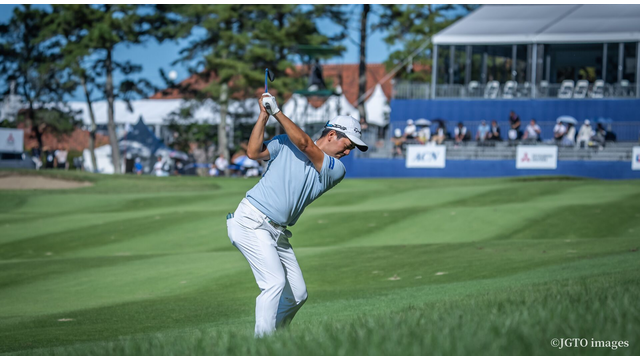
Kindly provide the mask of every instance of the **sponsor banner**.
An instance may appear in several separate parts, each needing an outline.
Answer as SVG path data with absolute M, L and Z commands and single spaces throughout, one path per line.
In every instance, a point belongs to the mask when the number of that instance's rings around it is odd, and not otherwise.
M 23 142 L 24 134 L 22 129 L 16 129 L 0 128 L 0 152 L 17 153 L 23 152 Z
M 640 170 L 640 146 L 637 146 L 633 147 L 632 168 L 632 170 Z
M 557 169 L 558 150 L 557 146 L 528 146 L 521 145 L 517 146 L 516 161 L 516 169 Z
M 442 145 L 408 145 L 406 149 L 406 168 L 445 168 L 446 146 Z

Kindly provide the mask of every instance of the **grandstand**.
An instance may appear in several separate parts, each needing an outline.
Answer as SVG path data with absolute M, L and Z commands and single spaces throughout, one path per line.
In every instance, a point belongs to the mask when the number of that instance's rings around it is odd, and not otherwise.
M 483 98 L 488 99 L 547 98 L 570 99 L 607 98 L 640 98 L 640 59 L 637 55 L 640 42 L 640 5 L 486 5 L 433 36 L 433 53 L 432 82 L 427 86 L 420 84 L 397 83 L 395 89 L 395 98 Z
M 631 170 L 638 148 L 634 149 L 640 138 L 640 5 L 485 5 L 433 36 L 431 83 L 423 83 L 395 80 L 392 94 L 390 120 L 387 141 L 376 143 L 369 153 L 355 155 L 364 161 L 356 168 L 362 169 L 356 176 L 383 176 L 384 172 L 370 172 L 365 166 L 386 168 L 387 176 L 500 176 L 556 174 L 613 178 L 639 178 L 640 172 Z M 409 119 L 434 119 L 447 126 L 446 169 L 412 169 L 402 166 L 405 159 L 396 159 L 391 135 L 398 129 L 403 130 Z M 577 120 L 576 131 L 588 118 L 594 126 L 599 124 L 605 128 L 608 135 L 604 146 L 574 147 L 555 143 L 552 139 L 556 119 L 569 116 Z M 518 145 L 557 145 L 557 171 L 532 171 L 516 169 Z M 511 110 L 521 119 L 519 138 L 484 146 L 474 141 L 476 131 L 482 120 L 496 120 L 501 129 L 504 140 L 510 127 L 508 120 Z M 520 137 L 530 119 L 535 119 L 541 130 L 542 141 L 526 144 Z M 472 137 L 461 145 L 454 145 L 452 130 L 458 122 L 463 122 Z M 431 121 L 431 135 L 436 131 L 436 122 Z

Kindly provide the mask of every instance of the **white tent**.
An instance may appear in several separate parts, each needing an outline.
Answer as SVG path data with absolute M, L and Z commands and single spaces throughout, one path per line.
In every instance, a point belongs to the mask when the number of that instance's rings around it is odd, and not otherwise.
M 359 118 L 359 111 L 349 102 L 344 94 L 329 97 L 320 107 L 316 108 L 309 103 L 306 97 L 295 93 L 281 108 L 284 113 L 293 121 L 300 126 L 308 124 L 327 122 L 338 115 L 349 115 L 357 119 Z M 336 90 L 340 93 L 342 92 L 339 85 Z
M 365 108 L 367 115 L 367 123 L 373 125 L 382 127 L 389 123 L 388 119 L 391 110 L 386 97 L 384 93 L 380 84 L 377 84 L 371 96 L 365 102 Z
M 433 43 L 437 45 L 472 45 L 554 43 L 596 43 L 640 41 L 640 6 L 632 4 L 616 5 L 617 4 L 597 5 L 485 5 L 433 36 Z
M 95 148 L 94 151 L 96 158 L 97 168 L 97 172 L 104 174 L 114 174 L 114 169 L 111 156 L 111 146 L 108 144 L 103 146 Z M 92 165 L 91 159 L 91 155 L 89 149 L 85 149 L 83 152 L 83 164 L 85 171 L 94 172 Z

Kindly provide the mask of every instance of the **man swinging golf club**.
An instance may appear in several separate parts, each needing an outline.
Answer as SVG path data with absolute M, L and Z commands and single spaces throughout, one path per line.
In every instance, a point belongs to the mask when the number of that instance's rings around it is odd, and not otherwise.
M 250 159 L 269 160 L 267 168 L 260 181 L 248 192 L 233 214 L 227 216 L 228 235 L 233 245 L 242 253 L 249 263 L 261 292 L 256 301 L 255 337 L 261 337 L 271 333 L 276 329 L 287 325 L 307 299 L 306 287 L 301 270 L 289 241 L 292 235 L 286 227 L 294 225 L 306 207 L 324 193 L 339 183 L 345 177 L 345 167 L 339 159 L 347 155 L 356 147 L 364 152 L 369 148 L 361 139 L 361 129 L 358 121 L 350 116 L 338 116 L 327 122 L 321 138 L 314 143 L 310 137 L 280 111 L 274 97 L 266 92 L 259 101 L 261 111 L 250 137 L 247 154 Z M 286 132 L 263 144 L 264 130 L 270 114 L 274 116 Z

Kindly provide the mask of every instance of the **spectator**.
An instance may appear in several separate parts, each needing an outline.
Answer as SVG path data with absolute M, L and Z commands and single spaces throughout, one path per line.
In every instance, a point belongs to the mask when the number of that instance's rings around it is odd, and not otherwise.
M 155 176 L 161 177 L 168 176 L 170 176 L 169 175 L 168 171 L 164 171 L 167 166 L 167 162 L 163 160 L 162 156 L 157 156 L 157 161 L 154 165 L 153 169 Z
M 392 140 L 394 146 L 393 151 L 393 155 L 394 159 L 397 156 L 402 157 L 403 153 L 402 148 L 404 143 L 404 139 L 402 135 L 402 133 L 400 129 L 395 129 L 394 132 L 394 137 L 390 140 Z
M 404 129 L 404 136 L 405 140 L 411 140 L 416 138 L 417 133 L 417 129 L 412 119 L 408 119 L 410 120 L 407 120 L 407 125 Z
M 134 170 L 137 175 L 142 175 L 143 171 L 143 166 L 139 157 L 136 157 L 134 165 Z
M 577 141 L 576 146 L 580 146 L 580 148 L 587 148 L 590 140 L 591 138 L 594 134 L 592 127 L 590 125 L 590 121 L 587 119 L 585 119 L 584 123 L 581 127 L 578 133 Z
M 217 159 L 215 161 L 215 166 L 217 170 L 218 176 L 225 174 L 225 172 L 228 166 L 228 162 L 227 160 L 222 153 L 221 153 Z
M 31 153 L 32 159 L 35 164 L 36 168 L 36 170 L 39 170 L 42 166 L 43 164 L 41 158 L 41 153 L 40 149 L 38 145 L 37 145 L 31 149 Z
M 54 155 L 56 162 L 56 168 L 59 169 L 68 169 L 67 156 L 68 158 L 68 151 L 64 149 L 60 144 L 58 148 L 54 153 Z
M 604 147 L 607 133 L 605 129 L 601 123 L 598 123 L 597 126 L 595 134 L 591 139 L 592 139 L 592 141 L 598 144 L 600 150 L 602 150 Z
M 482 120 L 480 125 L 478 127 L 476 134 L 476 141 L 479 141 L 484 142 L 487 138 L 488 133 L 489 135 L 490 128 L 487 124 L 485 120 Z
M 525 132 L 523 135 L 523 140 L 525 140 L 536 141 L 536 142 L 541 140 L 540 136 L 541 132 L 541 128 L 536 123 L 535 119 L 530 119 L 530 123 L 527 127 Z
M 430 141 L 431 135 L 431 131 L 429 126 L 423 126 L 418 132 L 418 141 L 423 145 Z
M 512 110 L 510 113 L 509 120 L 510 124 L 509 139 L 512 140 L 520 139 L 522 135 L 519 129 L 520 129 L 521 123 L 519 116 Z
M 441 122 L 440 122 L 437 128 L 436 133 L 432 138 L 435 143 L 439 145 L 443 143 L 445 141 L 446 137 L 446 131 L 443 123 Z
M 562 140 L 562 145 L 565 146 L 575 146 L 575 141 L 576 133 L 575 126 L 572 124 L 568 124 L 567 127 L 568 128 L 565 135 Z
M 492 120 L 490 130 L 488 134 L 487 135 L 487 139 L 493 141 L 502 141 L 501 135 L 500 128 L 498 125 L 496 120 Z
M 220 175 L 219 172 L 214 163 L 211 163 L 209 169 L 209 176 L 218 176 Z
M 176 160 L 175 162 L 175 166 L 174 171 L 173 170 L 174 175 L 180 176 L 185 174 L 184 167 L 184 166 L 180 160 Z M 203 171 L 204 169 L 204 174 L 206 174 L 206 169 L 202 168 Z
M 457 145 L 464 141 L 466 141 L 470 140 L 470 135 L 467 131 L 467 129 L 463 124 L 462 122 L 459 122 L 457 126 L 454 130 L 455 140 L 455 144 Z
M 556 142 L 560 142 L 566 133 L 567 129 L 565 125 L 559 120 L 558 120 L 553 130 L 554 134 L 554 139 Z
M 53 169 L 54 167 L 54 160 L 55 162 L 54 152 L 50 150 L 49 149 L 49 148 L 45 146 L 44 150 L 45 158 L 45 169 Z

